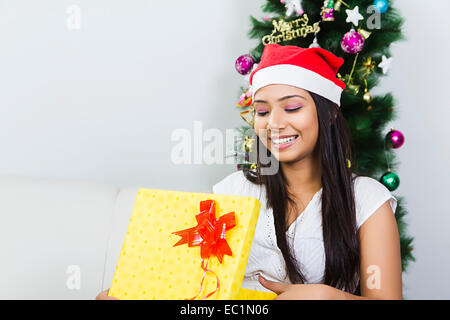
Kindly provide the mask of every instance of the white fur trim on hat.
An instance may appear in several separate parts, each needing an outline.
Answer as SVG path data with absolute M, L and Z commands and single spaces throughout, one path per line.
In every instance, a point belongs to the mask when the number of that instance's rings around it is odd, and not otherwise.
M 271 66 L 258 70 L 253 76 L 251 88 L 253 102 L 256 91 L 265 86 L 272 84 L 282 84 L 289 85 L 313 92 L 330 100 L 340 106 L 340 100 L 343 89 L 332 81 L 308 69 L 289 64 L 281 64 L 277 65 Z

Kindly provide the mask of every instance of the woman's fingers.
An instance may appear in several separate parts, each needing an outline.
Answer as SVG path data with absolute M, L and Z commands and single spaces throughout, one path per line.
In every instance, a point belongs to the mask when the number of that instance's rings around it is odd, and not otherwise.
M 96 300 L 119 300 L 115 297 L 109 296 L 108 297 L 109 289 L 106 290 L 100 293 L 96 296 Z
M 259 275 L 258 279 L 261 284 L 262 285 L 266 288 L 274 292 L 279 295 L 280 294 L 281 294 L 288 289 L 289 285 L 273 281 L 266 279 L 263 276 Z

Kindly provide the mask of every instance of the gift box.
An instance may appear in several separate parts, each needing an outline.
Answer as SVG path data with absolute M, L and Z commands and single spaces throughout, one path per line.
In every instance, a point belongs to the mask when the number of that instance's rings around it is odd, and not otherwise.
M 255 197 L 235 196 L 150 189 L 139 189 L 117 265 L 108 295 L 123 299 L 239 299 L 245 300 L 260 299 L 272 299 L 276 297 L 275 293 L 257 291 L 241 288 L 261 204 Z

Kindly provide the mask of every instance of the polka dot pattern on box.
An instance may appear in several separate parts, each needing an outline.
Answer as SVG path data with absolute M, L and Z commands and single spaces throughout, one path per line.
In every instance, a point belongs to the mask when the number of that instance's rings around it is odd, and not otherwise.
M 181 238 L 172 232 L 196 226 L 197 222 L 194 216 L 200 212 L 200 201 L 211 199 L 216 200 L 216 218 L 234 210 L 236 218 L 236 226 L 226 232 L 226 239 L 233 252 L 232 256 L 225 255 L 222 265 L 214 255 L 210 259 L 208 267 L 218 275 L 220 282 L 220 289 L 209 299 L 233 299 L 239 297 L 242 282 L 261 205 L 255 197 L 235 196 L 150 189 L 139 189 L 111 286 L 109 294 L 120 299 L 182 299 L 194 297 L 198 292 L 203 272 L 201 266 L 200 246 L 189 247 L 185 244 L 176 247 L 172 247 Z M 207 273 L 203 289 L 199 298 L 212 291 L 216 288 L 216 279 L 214 275 Z

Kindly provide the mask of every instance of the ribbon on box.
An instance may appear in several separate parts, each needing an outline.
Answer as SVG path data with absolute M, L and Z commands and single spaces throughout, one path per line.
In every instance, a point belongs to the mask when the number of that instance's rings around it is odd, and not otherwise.
M 201 259 L 201 267 L 204 272 L 197 295 L 188 300 L 193 300 L 199 295 L 203 288 L 203 283 L 207 272 L 213 273 L 216 277 L 217 284 L 216 289 L 203 297 L 202 299 L 206 299 L 216 292 L 217 292 L 220 286 L 217 274 L 208 268 L 208 263 L 211 255 L 215 255 L 222 264 L 224 255 L 232 256 L 232 251 L 226 240 L 225 233 L 228 230 L 236 226 L 236 219 L 234 211 L 226 214 L 216 219 L 216 208 L 214 200 L 204 200 L 200 202 L 200 213 L 196 215 L 197 226 L 183 230 L 172 232 L 182 238 L 173 247 L 185 244 L 189 247 L 200 246 Z

